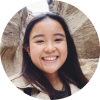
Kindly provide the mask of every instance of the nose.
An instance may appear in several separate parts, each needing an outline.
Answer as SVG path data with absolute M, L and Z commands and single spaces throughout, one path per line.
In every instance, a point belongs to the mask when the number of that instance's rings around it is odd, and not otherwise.
M 50 53 L 55 52 L 56 48 L 53 44 L 49 43 L 45 46 L 44 50 L 46 53 Z

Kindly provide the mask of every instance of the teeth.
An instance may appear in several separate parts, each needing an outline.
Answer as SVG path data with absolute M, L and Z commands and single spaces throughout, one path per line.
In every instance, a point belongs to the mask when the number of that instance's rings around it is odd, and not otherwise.
M 42 58 L 45 60 L 54 60 L 58 58 L 56 57 L 50 57 L 46 58 Z

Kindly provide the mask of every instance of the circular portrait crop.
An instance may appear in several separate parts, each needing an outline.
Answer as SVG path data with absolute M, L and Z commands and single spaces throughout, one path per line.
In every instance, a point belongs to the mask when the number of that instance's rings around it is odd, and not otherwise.
M 77 8 L 67 3 L 59 1 L 53 0 L 48 0 L 46 1 L 49 11 L 47 12 L 35 12 L 30 9 L 29 6 L 25 7 L 16 13 L 10 20 L 5 28 L 2 36 L 0 50 L 1 48 L 1 59 L 3 67 L 7 75 L 12 82 L 18 89 L 22 90 L 25 94 L 29 95 L 34 98 L 37 98 L 45 100 L 50 100 L 66 98 L 74 94 L 79 91 L 89 82 L 93 75 L 97 67 L 98 61 L 99 61 L 99 57 L 100 49 L 98 36 L 96 31 L 93 25 L 87 16 L 81 11 Z

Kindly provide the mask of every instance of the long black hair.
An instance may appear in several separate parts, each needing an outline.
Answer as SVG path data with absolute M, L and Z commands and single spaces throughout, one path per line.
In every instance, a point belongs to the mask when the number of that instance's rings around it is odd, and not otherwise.
M 65 62 L 62 66 L 58 71 L 59 79 L 60 77 L 61 81 L 69 86 L 69 83 L 71 83 L 75 85 L 81 89 L 82 88 L 86 85 L 88 81 L 86 77 L 84 76 L 80 67 L 79 60 L 78 62 L 78 57 L 74 42 L 71 36 L 67 25 L 63 18 L 55 14 L 49 13 L 45 13 L 47 14 L 42 14 L 32 19 L 28 25 L 26 29 L 23 43 L 23 47 L 26 43 L 29 47 L 29 40 L 30 32 L 36 23 L 46 18 L 50 18 L 55 20 L 59 22 L 62 26 L 65 32 L 67 43 L 68 50 L 68 54 L 67 58 Z M 37 68 L 31 60 L 31 59 L 28 54 L 26 50 L 23 48 L 23 54 L 22 71 L 22 75 L 23 75 L 25 79 L 27 79 L 30 84 L 32 85 L 32 83 L 33 83 L 38 86 L 42 90 L 49 94 L 51 98 L 58 99 L 63 97 L 52 87 L 52 86 L 48 80 L 43 74 L 41 70 Z

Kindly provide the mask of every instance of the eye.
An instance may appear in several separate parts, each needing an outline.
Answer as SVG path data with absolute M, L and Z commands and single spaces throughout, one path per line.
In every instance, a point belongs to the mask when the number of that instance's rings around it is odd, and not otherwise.
M 64 41 L 61 39 L 55 39 L 55 41 Z
M 40 40 L 35 43 L 41 43 L 45 41 L 42 40 Z

